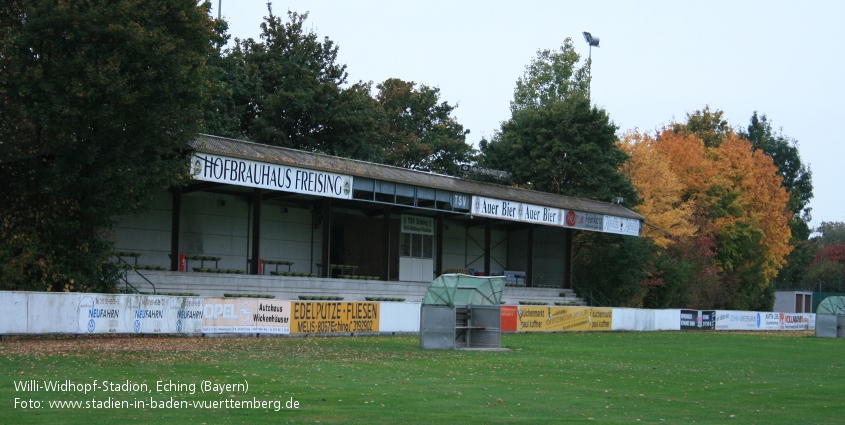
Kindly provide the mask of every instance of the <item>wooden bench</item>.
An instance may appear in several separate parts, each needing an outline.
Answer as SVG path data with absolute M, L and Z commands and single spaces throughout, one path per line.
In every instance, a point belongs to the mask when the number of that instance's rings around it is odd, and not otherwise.
M 185 265 L 186 270 L 189 269 L 188 264 L 188 260 L 202 261 L 200 268 L 205 269 L 204 265 L 204 261 L 214 261 L 215 263 L 214 269 L 218 269 L 218 263 L 223 257 L 210 256 L 200 255 L 186 255 L 186 267 Z
M 355 271 L 360 267 L 356 265 L 336 264 L 329 264 L 329 278 L 334 277 L 334 270 L 340 270 L 340 276 L 342 277 L 346 275 L 345 271 L 349 270 L 351 271 L 351 275 L 354 280 L 355 276 Z M 322 263 L 319 262 L 314 264 L 318 267 L 318 271 L 322 269 Z
M 266 265 L 274 265 L 275 267 L 274 271 L 276 272 L 275 274 L 271 272 L 270 274 L 279 275 L 278 266 L 280 265 L 284 265 L 288 266 L 288 272 L 292 271 L 291 270 L 291 266 L 295 263 L 293 261 L 283 260 L 268 260 L 264 259 L 263 262 L 266 271 Z M 251 258 L 247 260 L 252 265 L 252 260 Z

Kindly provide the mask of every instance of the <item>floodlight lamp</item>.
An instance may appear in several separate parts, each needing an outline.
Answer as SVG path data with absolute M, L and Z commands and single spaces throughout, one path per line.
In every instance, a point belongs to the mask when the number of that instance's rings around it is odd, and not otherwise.
M 599 37 L 594 37 L 588 32 L 583 32 L 584 37 L 589 46 L 593 47 L 591 46 L 599 47 L 599 43 L 600 41 Z

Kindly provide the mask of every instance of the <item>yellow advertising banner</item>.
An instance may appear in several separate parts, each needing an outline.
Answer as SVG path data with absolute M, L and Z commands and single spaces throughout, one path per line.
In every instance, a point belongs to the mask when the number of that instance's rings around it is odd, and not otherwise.
M 294 334 L 372 332 L 379 332 L 379 302 L 291 302 L 291 312 L 290 331 Z
M 519 306 L 517 331 L 610 331 L 612 327 L 612 308 L 574 307 L 559 307 Z

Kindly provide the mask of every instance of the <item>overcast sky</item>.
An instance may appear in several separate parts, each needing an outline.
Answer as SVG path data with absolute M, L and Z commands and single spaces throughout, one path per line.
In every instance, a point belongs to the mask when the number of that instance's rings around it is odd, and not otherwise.
M 327 37 L 339 46 L 339 63 L 346 64 L 350 82 L 365 81 L 381 82 L 392 77 L 440 88 L 441 100 L 458 106 L 453 116 L 470 132 L 468 141 L 475 144 L 483 137 L 490 138 L 508 117 L 515 83 L 539 49 L 558 49 L 566 37 L 572 38 L 579 53 L 586 59 L 589 50 L 581 32 L 588 31 L 600 39 L 600 48 L 593 48 L 592 101 L 607 111 L 621 133 L 632 128 L 649 133 L 706 106 L 722 110 L 732 126 L 746 128 L 754 110 L 767 115 L 775 127 L 798 142 L 801 158 L 812 170 L 815 196 L 811 203 L 814 227 L 823 221 L 845 221 L 845 194 L 839 187 L 845 180 L 845 143 L 841 140 L 845 95 L 843 56 L 845 49 L 845 2 L 839 1 L 548 1 L 357 1 L 273 1 L 274 14 L 285 17 L 287 10 L 310 14 L 306 23 L 321 38 Z M 262 18 L 268 14 L 265 0 L 223 0 L 221 9 L 233 37 L 258 39 Z M 211 0 L 217 17 L 218 0 Z

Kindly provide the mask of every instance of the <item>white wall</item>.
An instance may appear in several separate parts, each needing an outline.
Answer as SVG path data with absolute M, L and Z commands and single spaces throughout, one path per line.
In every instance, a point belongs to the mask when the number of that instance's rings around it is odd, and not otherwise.
M 185 194 L 182 198 L 182 210 L 180 220 L 180 252 L 190 255 L 204 255 L 221 257 L 218 268 L 246 270 L 251 246 L 252 226 L 249 204 L 241 197 L 203 192 Z M 313 262 L 320 262 L 322 228 L 313 229 L 311 210 L 303 208 L 285 207 L 264 202 L 261 213 L 261 258 L 294 261 L 290 271 L 316 273 Z M 172 198 L 169 193 L 163 192 L 153 202 L 151 210 L 138 216 L 124 217 L 114 230 L 117 251 L 139 252 L 138 264 L 170 267 L 171 220 Z M 200 261 L 189 260 L 189 268 L 200 267 Z M 213 263 L 206 262 L 205 267 L 213 267 Z M 280 271 L 287 270 L 287 266 L 280 266 Z
M 484 271 L 484 255 L 485 233 L 483 220 L 477 220 L 473 222 L 474 226 L 467 229 L 462 222 L 451 221 L 443 221 L 446 226 L 443 233 L 443 269 L 455 268 L 460 269 L 474 269 L 478 271 Z M 493 229 L 491 233 L 491 272 L 499 272 L 504 270 L 503 266 L 507 266 L 508 256 L 508 245 L 510 241 L 502 242 L 508 238 L 506 231 Z

